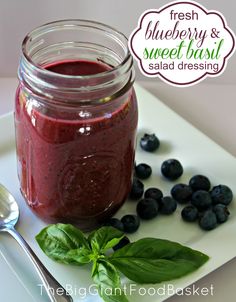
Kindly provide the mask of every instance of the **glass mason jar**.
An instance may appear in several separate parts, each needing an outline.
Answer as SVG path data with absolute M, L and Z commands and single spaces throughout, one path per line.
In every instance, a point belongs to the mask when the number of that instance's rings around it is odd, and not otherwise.
M 101 224 L 118 210 L 124 202 L 130 190 L 133 170 L 138 112 L 135 93 L 133 89 L 134 76 L 133 61 L 127 46 L 127 40 L 125 36 L 111 27 L 96 22 L 81 20 L 65 20 L 50 23 L 42 26 L 29 33 L 25 38 L 22 45 L 22 52 L 18 74 L 19 78 L 19 85 L 16 92 L 15 113 L 16 140 L 18 167 L 18 174 L 22 193 L 28 205 L 40 218 L 51 223 L 58 222 L 73 223 L 85 230 L 90 230 Z

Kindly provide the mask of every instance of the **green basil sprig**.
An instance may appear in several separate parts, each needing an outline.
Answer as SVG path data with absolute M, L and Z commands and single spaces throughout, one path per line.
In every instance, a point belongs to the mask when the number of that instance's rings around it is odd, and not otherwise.
M 87 237 L 77 228 L 69 224 L 55 224 L 44 228 L 36 237 L 37 242 L 46 255 L 55 261 L 67 264 L 84 265 L 91 262 L 93 263 L 91 275 L 98 288 L 98 292 L 105 302 L 126 302 L 128 301 L 122 290 L 120 277 L 120 273 L 137 283 L 143 284 L 148 283 L 157 283 L 170 280 L 181 277 L 194 271 L 204 264 L 210 257 L 200 252 L 171 241 L 153 238 L 145 238 L 129 244 L 118 250 L 107 255 L 106 252 L 119 243 L 124 236 L 122 232 L 112 227 L 106 226 L 99 229 L 93 232 Z

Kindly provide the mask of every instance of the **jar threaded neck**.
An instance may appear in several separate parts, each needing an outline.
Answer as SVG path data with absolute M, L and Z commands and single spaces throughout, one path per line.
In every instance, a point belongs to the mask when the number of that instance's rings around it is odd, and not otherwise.
M 128 49 L 127 39 L 123 34 L 108 26 L 100 23 L 84 20 L 63 20 L 46 24 L 30 32 L 25 38 L 22 45 L 22 53 L 18 75 L 21 81 L 27 89 L 36 94 L 61 103 L 88 102 L 103 102 L 116 98 L 119 93 L 124 93 L 129 90 L 133 83 L 134 79 L 133 59 Z M 80 60 L 101 61 L 112 67 L 107 71 L 91 75 L 79 76 L 59 74 L 43 68 L 49 64 L 69 59 L 73 61 Z

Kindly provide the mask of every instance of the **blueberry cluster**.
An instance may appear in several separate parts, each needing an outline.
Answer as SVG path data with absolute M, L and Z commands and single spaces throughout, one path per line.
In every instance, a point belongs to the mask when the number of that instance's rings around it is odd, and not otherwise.
M 155 187 L 149 188 L 144 192 L 144 186 L 142 182 L 138 179 L 134 178 L 130 196 L 130 199 L 134 200 L 138 200 L 136 208 L 137 213 L 140 218 L 144 220 L 149 220 L 155 218 L 159 214 L 163 214 L 167 215 L 171 214 L 176 210 L 177 206 L 177 202 L 170 196 L 164 196 L 161 190 Z
M 133 233 L 138 230 L 140 224 L 140 220 L 149 220 L 154 218 L 160 214 L 169 215 L 175 212 L 177 207 L 177 203 L 185 205 L 181 212 L 182 219 L 188 222 L 198 221 L 201 228 L 205 230 L 213 230 L 217 225 L 227 221 L 229 214 L 228 205 L 232 202 L 233 194 L 230 188 L 225 185 L 220 185 L 216 186 L 211 189 L 211 182 L 206 176 L 200 175 L 196 175 L 191 178 L 188 185 L 181 183 L 174 185 L 170 192 L 170 196 L 163 196 L 161 189 L 153 187 L 144 191 L 144 185 L 141 180 L 144 180 L 150 177 L 152 173 L 152 168 L 147 164 L 141 163 L 137 165 L 135 164 L 134 178 L 129 196 L 130 199 L 138 201 L 136 208 L 137 215 L 130 214 L 123 216 L 120 220 L 116 218 L 112 218 L 107 221 L 106 225 L 112 226 L 126 233 Z M 183 174 L 184 170 L 180 162 L 176 159 L 168 159 L 161 164 L 161 174 L 168 180 L 172 181 L 177 179 Z M 140 141 L 140 145 L 142 149 L 148 152 L 153 152 L 158 149 L 160 142 L 155 134 L 145 134 Z M 124 246 L 130 242 L 128 237 L 124 237 L 117 246 L 114 247 L 115 250 Z
M 211 184 L 209 180 L 206 176 L 200 175 L 194 175 L 190 180 L 188 185 L 184 184 L 178 184 L 173 187 L 171 191 L 172 197 L 180 203 L 190 203 L 182 209 L 181 215 L 184 221 L 191 222 L 198 221 L 200 227 L 205 230 L 210 230 L 215 229 L 217 225 L 227 221 L 230 214 L 228 209 L 228 205 L 232 202 L 233 197 L 233 193 L 229 187 L 225 185 L 221 185 L 215 186 L 211 189 Z
M 139 179 L 135 177 L 133 181 L 132 187 L 130 193 L 130 199 L 138 201 L 136 208 L 137 215 L 130 214 L 123 216 L 120 220 L 116 218 L 111 218 L 105 223 L 127 233 L 133 233 L 138 230 L 140 224 L 140 220 L 149 220 L 155 218 L 158 214 L 162 214 L 167 215 L 171 214 L 176 211 L 177 205 L 177 201 L 170 196 L 164 196 L 161 190 L 157 188 L 148 188 L 144 193 L 144 185 Z M 127 238 L 125 238 L 124 243 L 127 242 Z M 123 242 L 121 240 L 121 245 Z

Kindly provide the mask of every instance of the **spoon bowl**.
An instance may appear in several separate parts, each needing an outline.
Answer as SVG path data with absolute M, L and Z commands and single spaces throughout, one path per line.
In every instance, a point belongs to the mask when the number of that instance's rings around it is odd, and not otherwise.
M 12 226 L 14 227 L 18 220 L 19 216 L 19 208 L 17 203 L 15 199 L 14 198 L 2 184 L 0 184 L 0 228 L 2 228 Z

